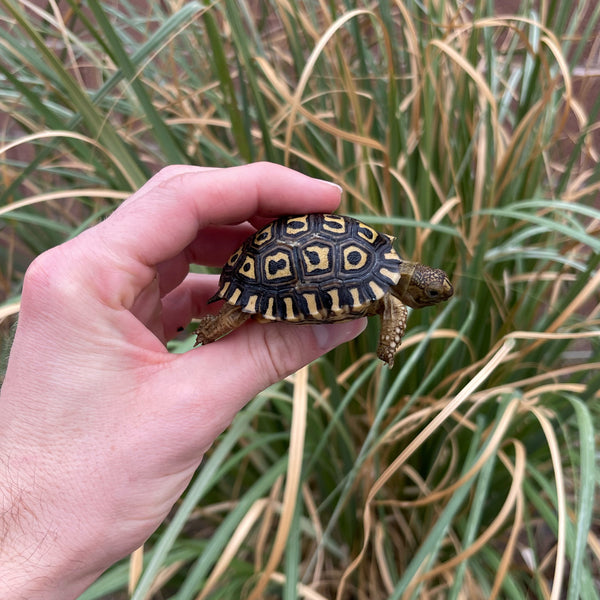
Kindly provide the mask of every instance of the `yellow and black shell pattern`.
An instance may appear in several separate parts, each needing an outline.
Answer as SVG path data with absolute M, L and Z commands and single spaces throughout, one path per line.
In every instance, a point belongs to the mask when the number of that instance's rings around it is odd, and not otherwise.
M 211 300 L 225 299 L 229 304 L 241 307 L 242 311 L 270 321 L 279 320 L 295 322 L 328 322 L 362 316 L 399 280 L 401 259 L 392 246 L 393 237 L 379 233 L 367 225 L 353 218 L 330 214 L 309 214 L 300 216 L 286 216 L 272 222 L 249 237 L 227 262 L 221 274 L 219 291 Z

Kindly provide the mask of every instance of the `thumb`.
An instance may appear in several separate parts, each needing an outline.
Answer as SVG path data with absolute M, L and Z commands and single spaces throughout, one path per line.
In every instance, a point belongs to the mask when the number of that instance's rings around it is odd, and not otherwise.
M 363 331 L 366 325 L 366 318 L 341 323 L 305 325 L 282 323 L 261 324 L 251 321 L 222 339 L 178 356 L 170 367 L 178 372 L 168 374 L 172 381 L 186 382 L 187 392 L 174 402 L 192 403 L 192 406 L 180 407 L 188 420 L 187 425 L 200 428 L 206 437 L 217 436 L 228 426 L 238 411 L 254 396 L 272 384 L 286 377 L 338 345 L 355 337 Z M 197 419 L 195 424 L 189 421 Z

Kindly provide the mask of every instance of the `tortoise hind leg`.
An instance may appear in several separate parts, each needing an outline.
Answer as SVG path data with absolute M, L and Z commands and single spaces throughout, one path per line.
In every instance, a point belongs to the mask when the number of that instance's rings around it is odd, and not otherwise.
M 196 341 L 194 345 L 210 343 L 226 335 L 244 323 L 250 316 L 248 313 L 244 313 L 239 306 L 235 306 L 225 303 L 217 315 L 209 315 L 202 318 L 198 323 L 198 327 L 194 332 L 197 336 Z
M 379 343 L 377 351 L 378 358 L 387 364 L 389 368 L 393 367 L 395 355 L 398 351 L 401 341 L 406 329 L 408 314 L 407 307 L 396 297 L 388 293 L 378 302 L 377 311 L 381 318 L 381 327 Z

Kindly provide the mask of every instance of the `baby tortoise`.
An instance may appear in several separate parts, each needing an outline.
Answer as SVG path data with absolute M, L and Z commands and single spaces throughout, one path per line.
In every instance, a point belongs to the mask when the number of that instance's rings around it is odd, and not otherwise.
M 285 216 L 267 225 L 248 238 L 228 260 L 221 273 L 218 292 L 208 301 L 227 300 L 219 313 L 202 318 L 196 331 L 196 344 L 208 344 L 229 333 L 251 317 L 261 322 L 284 321 L 299 323 L 329 323 L 378 314 L 381 318 L 381 329 L 377 356 L 391 367 L 405 331 L 408 313 L 407 306 L 415 309 L 437 304 L 453 296 L 453 285 L 442 270 L 403 260 L 393 248 L 394 238 L 378 232 L 356 219 L 335 214 L 310 214 L 300 216 Z

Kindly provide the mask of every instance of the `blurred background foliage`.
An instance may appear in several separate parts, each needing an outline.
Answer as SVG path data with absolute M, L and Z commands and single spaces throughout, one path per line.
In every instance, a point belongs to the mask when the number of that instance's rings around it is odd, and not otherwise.
M 273 161 L 340 184 L 345 191 L 341 209 L 395 236 L 404 256 L 446 269 L 455 283 L 456 297 L 442 308 L 414 312 L 395 368 L 388 372 L 374 357 L 378 326 L 251 401 L 212 451 L 171 517 L 140 552 L 104 574 L 81 598 L 339 598 L 599 598 L 600 567 L 598 488 L 600 219 L 598 149 L 599 72 L 597 35 L 600 5 L 592 2 L 428 2 L 304 1 L 132 2 L 0 0 L 0 317 L 8 348 L 8 329 L 17 314 L 22 276 L 33 257 L 99 221 L 164 165 L 181 162 L 221 168 L 259 160 Z M 192 348 L 189 334 L 170 344 L 175 353 Z

